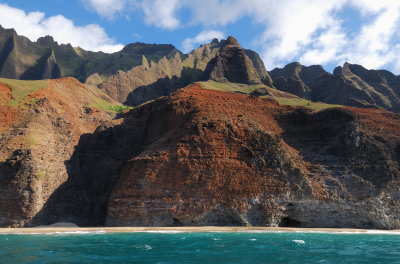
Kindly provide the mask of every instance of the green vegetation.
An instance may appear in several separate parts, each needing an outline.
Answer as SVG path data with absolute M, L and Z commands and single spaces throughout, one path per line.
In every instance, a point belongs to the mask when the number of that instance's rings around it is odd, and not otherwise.
M 27 147 L 32 147 L 38 144 L 39 142 L 39 141 L 35 135 L 31 133 L 29 133 L 26 137 L 25 139 L 26 143 L 29 146 Z
M 314 102 L 301 98 L 289 98 L 277 97 L 273 97 L 273 99 L 277 101 L 280 105 L 285 105 L 300 106 L 310 108 L 316 110 L 321 110 L 329 108 L 338 107 L 343 107 L 340 105 L 335 105 L 318 102 Z
M 42 170 L 39 170 L 36 174 L 37 179 L 42 180 L 40 179 L 44 179 L 46 176 L 46 172 Z
M 0 78 L 0 82 L 10 87 L 12 98 L 8 102 L 4 102 L 9 106 L 19 106 L 23 103 L 27 103 L 31 104 L 38 100 L 38 98 L 29 98 L 28 96 L 33 93 L 42 89 L 48 88 L 49 82 L 48 80 L 29 81 L 21 80 L 10 79 Z M 78 90 L 89 102 L 87 106 L 95 108 L 100 110 L 107 111 L 113 113 L 119 113 L 127 110 L 132 109 L 132 107 L 121 105 L 123 104 L 117 104 L 114 102 L 110 102 L 98 95 L 99 92 L 94 91 L 89 92 L 85 89 L 76 86 Z M 28 145 L 35 145 L 36 141 L 34 136 L 28 136 L 27 141 Z
M 133 107 L 122 105 L 110 105 L 107 109 L 108 111 L 120 113 L 121 112 L 127 111 L 128 110 L 133 109 Z
M 85 83 L 90 85 L 94 85 L 95 86 L 103 82 L 107 79 L 107 76 L 101 75 L 100 75 L 97 73 L 91 75 L 87 78 Z
M 113 113 L 117 113 L 124 112 L 124 111 L 132 109 L 134 107 L 127 106 L 120 104 L 114 104 L 103 99 L 98 97 L 92 96 L 91 95 L 92 103 L 87 106 L 91 107 L 96 108 L 96 109 L 108 111 Z
M 226 83 L 211 81 L 208 81 L 204 82 L 200 82 L 201 86 L 206 89 L 222 91 L 237 92 L 239 92 L 249 94 L 256 89 L 260 88 L 264 88 L 271 89 L 266 86 L 262 84 L 250 85 L 235 83 Z
M 229 92 L 236 92 L 248 94 L 259 88 L 265 88 L 275 96 L 261 96 L 261 98 L 270 98 L 275 100 L 281 105 L 287 105 L 300 106 L 310 108 L 316 110 L 322 110 L 328 108 L 337 107 L 341 107 L 341 105 L 335 105 L 317 102 L 313 102 L 303 98 L 295 97 L 290 98 L 282 96 L 276 96 L 280 94 L 284 95 L 284 93 L 272 88 L 266 86 L 262 84 L 252 85 L 241 84 L 235 83 L 226 83 L 211 81 L 204 82 L 199 82 L 203 88 L 207 89 L 214 90 Z
M 17 106 L 21 104 L 27 97 L 30 94 L 40 90 L 48 87 L 48 80 L 29 81 L 19 80 L 0 78 L 0 82 L 10 87 L 12 92 L 11 91 L 12 99 L 8 101 L 7 105 L 10 106 Z

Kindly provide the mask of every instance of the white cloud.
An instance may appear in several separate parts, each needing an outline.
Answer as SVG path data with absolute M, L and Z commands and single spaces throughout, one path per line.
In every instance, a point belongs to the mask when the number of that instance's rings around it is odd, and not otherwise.
M 400 25 L 400 4 L 398 1 L 389 2 L 383 9 L 370 9 L 373 10 L 378 10 L 373 13 L 376 17 L 372 22 L 363 26 L 359 34 L 351 43 L 354 48 L 349 50 L 347 55 L 348 59 L 370 68 L 378 68 L 390 64 L 396 63 L 397 59 L 394 55 L 398 49 L 398 45 L 392 45 L 400 43 L 394 43 L 394 38 L 398 39 L 397 32 Z
M 27 13 L 22 10 L 8 6 L 4 4 L 0 4 L 0 24 L 6 28 L 14 28 L 18 34 L 23 35 L 34 41 L 41 37 L 48 35 L 53 36 L 55 40 L 61 43 L 70 43 L 74 46 L 79 46 L 85 49 L 95 51 L 114 52 L 123 48 L 123 45 L 116 43 L 113 39 L 109 38 L 103 28 L 95 24 L 91 24 L 84 26 L 77 26 L 70 20 L 60 15 L 50 17 L 46 18 L 44 13 L 40 12 L 33 12 Z
M 260 24 L 265 28 L 259 35 L 254 37 L 253 41 L 260 47 L 261 53 L 266 65 L 270 69 L 276 66 L 282 66 L 287 63 L 294 60 L 307 64 L 327 64 L 349 62 L 362 64 L 370 68 L 392 67 L 396 70 L 400 68 L 397 58 L 400 43 L 398 34 L 396 29 L 400 28 L 400 1 L 394 0 L 337 0 L 333 1 L 317 0 L 287 0 L 283 1 L 269 0 L 210 0 L 206 1 L 202 0 L 171 0 L 163 2 L 159 0 L 143 0 L 147 8 L 144 12 L 147 22 L 162 28 L 175 29 L 186 22 L 180 21 L 177 16 L 179 9 L 185 9 L 190 11 L 191 17 L 189 22 L 207 27 L 219 28 L 238 21 L 244 17 L 250 17 L 254 23 Z M 361 26 L 358 32 L 351 32 L 347 27 L 341 12 L 346 8 L 353 8 L 361 14 Z M 186 51 L 192 48 L 197 42 L 192 37 L 184 41 L 183 46 Z
M 306 50 L 304 54 L 302 54 L 299 60 L 304 64 L 308 65 L 315 64 L 325 64 L 337 60 L 338 56 L 340 55 L 342 50 L 349 44 L 345 34 L 339 26 L 339 25 L 330 28 L 322 33 L 317 37 L 315 37 L 312 46 Z
M 176 11 L 181 7 L 179 0 L 144 0 L 141 5 L 143 9 L 145 16 L 146 23 L 167 29 L 174 29 L 179 26 L 180 22 L 175 16 Z
M 92 10 L 92 9 L 100 15 L 109 19 L 112 19 L 116 13 L 122 12 L 124 8 L 125 9 L 127 4 L 131 2 L 131 0 L 80 0 L 86 5 L 87 9 Z
M 206 30 L 201 32 L 196 36 L 192 38 L 188 38 L 184 40 L 182 44 L 183 50 L 183 52 L 187 53 L 194 49 L 196 45 L 210 42 L 213 38 L 222 39 L 224 38 L 224 33 L 220 31 L 214 30 Z
M 283 1 L 269 0 L 113 0 L 81 0 L 101 16 L 111 18 L 128 9 L 137 15 L 141 12 L 146 24 L 169 30 L 191 25 L 199 25 L 205 28 L 212 28 L 217 30 L 205 30 L 197 36 L 186 39 L 182 44 L 184 51 L 188 51 L 198 44 L 207 42 L 214 37 L 221 37 L 224 26 L 237 22 L 244 17 L 248 17 L 263 30 L 251 40 L 260 52 L 268 69 L 294 61 L 299 61 L 305 64 L 340 64 L 345 61 L 362 64 L 370 68 L 390 67 L 400 72 L 400 63 L 398 59 L 400 40 L 397 30 L 400 26 L 400 1 L 396 0 L 287 0 Z M 114 51 L 122 47 L 108 37 L 103 28 L 97 25 L 77 26 L 71 21 L 61 16 L 46 18 L 42 12 L 25 13 L 21 10 L 11 8 L 5 5 L 0 5 L 0 23 L 7 27 L 14 27 L 20 33 L 32 39 L 48 34 L 54 36 L 57 41 L 81 46 L 87 49 L 109 51 Z M 347 7 L 360 14 L 360 28 L 349 30 L 346 24 L 353 17 L 345 18 L 346 12 L 341 12 Z

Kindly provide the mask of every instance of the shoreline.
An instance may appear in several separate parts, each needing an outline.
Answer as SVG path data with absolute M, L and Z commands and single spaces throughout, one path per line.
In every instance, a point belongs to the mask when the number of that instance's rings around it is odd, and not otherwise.
M 294 228 L 272 227 L 227 227 L 211 226 L 193 227 L 188 227 L 46 227 L 24 228 L 0 228 L 0 234 L 57 234 L 68 233 L 73 234 L 92 233 L 96 234 L 111 233 L 177 233 L 210 233 L 217 232 L 254 233 L 319 233 L 342 234 L 377 234 L 400 235 L 400 230 L 384 230 L 362 229 L 340 228 Z

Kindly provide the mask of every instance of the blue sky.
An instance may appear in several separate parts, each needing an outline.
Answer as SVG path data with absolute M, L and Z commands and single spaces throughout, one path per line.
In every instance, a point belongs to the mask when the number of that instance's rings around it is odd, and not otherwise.
M 7 28 L 13 27 L 20 34 L 35 40 L 40 36 L 51 35 L 60 43 L 70 42 L 73 46 L 80 46 L 88 50 L 101 50 L 105 52 L 117 51 L 127 44 L 138 41 L 149 43 L 171 43 L 186 53 L 203 43 L 208 43 L 213 37 L 224 38 L 233 34 L 245 48 L 253 49 L 260 54 L 269 70 L 277 66 L 281 67 L 293 61 L 298 61 L 306 65 L 321 64 L 329 71 L 346 61 L 361 64 L 368 68 L 384 68 L 400 74 L 400 1 L 396 0 L 223 0 L 36 0 L 0 0 L 0 24 Z

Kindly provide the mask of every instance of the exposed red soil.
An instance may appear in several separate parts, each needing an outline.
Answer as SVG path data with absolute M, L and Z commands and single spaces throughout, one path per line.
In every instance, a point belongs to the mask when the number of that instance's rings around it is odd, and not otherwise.
M 347 107 L 347 109 L 355 113 L 359 116 L 362 121 L 364 130 L 368 133 L 376 134 L 381 136 L 385 138 L 398 138 L 400 130 L 400 114 L 398 114 L 379 109 L 359 108 L 353 108 Z
M 11 109 L 11 108 L 6 106 L 6 105 L 11 98 L 11 88 L 8 86 L 4 84 L 0 83 L 0 132 L 11 124 L 14 118 L 16 113 L 16 109 Z
M 6 104 L 11 98 L 11 88 L 8 86 L 2 83 L 0 83 L 0 105 Z

